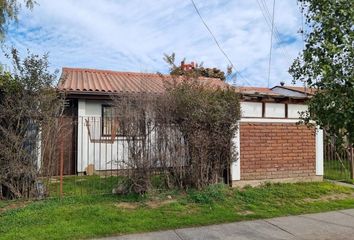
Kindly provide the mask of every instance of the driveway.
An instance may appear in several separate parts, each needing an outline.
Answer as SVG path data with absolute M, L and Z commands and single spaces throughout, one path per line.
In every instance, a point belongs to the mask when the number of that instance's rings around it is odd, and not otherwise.
M 262 220 L 248 221 L 231 223 L 227 224 L 213 225 L 203 227 L 187 228 L 165 231 L 110 237 L 101 240 L 131 240 L 135 239 L 148 240 L 214 240 L 218 239 L 247 240 L 269 240 L 307 239 L 312 240 L 319 239 L 323 240 L 327 239 L 346 240 L 354 240 L 354 209 L 321 213 L 284 217 Z

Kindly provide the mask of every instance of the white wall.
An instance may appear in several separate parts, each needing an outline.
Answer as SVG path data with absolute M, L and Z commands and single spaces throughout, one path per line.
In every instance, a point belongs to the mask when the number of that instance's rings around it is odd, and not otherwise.
M 241 109 L 241 116 L 244 117 L 262 117 L 262 103 L 260 102 L 242 102 L 240 103 Z
M 236 155 L 236 159 L 235 160 L 231 165 L 231 180 L 233 181 L 237 181 L 241 179 L 240 162 L 240 125 L 238 122 L 238 128 L 236 134 L 233 139 L 233 143 L 235 148 Z
M 281 103 L 266 103 L 265 106 L 265 117 L 278 118 L 285 118 L 285 104 Z
M 260 102 L 242 102 L 240 103 L 241 109 L 241 116 L 244 118 L 262 118 L 262 103 Z M 285 118 L 285 104 L 283 103 L 265 103 L 265 117 L 268 118 Z M 308 106 L 304 104 L 288 104 L 288 118 L 292 118 L 297 119 L 300 117 L 300 112 L 303 112 L 308 110 Z
M 316 175 L 317 175 L 321 176 L 324 175 L 324 151 L 323 144 L 324 146 L 323 134 L 323 130 L 318 127 L 317 126 L 316 133 Z
M 100 101 L 80 100 L 78 102 L 78 126 L 77 167 L 77 171 L 81 172 L 85 171 L 88 165 L 93 164 L 96 170 L 106 170 L 117 169 L 123 166 L 123 161 L 127 155 L 127 142 L 121 139 L 112 143 L 102 142 L 93 142 L 92 140 L 106 139 L 101 136 L 101 118 L 102 104 L 105 103 Z M 89 137 L 88 130 L 90 130 L 91 138 Z M 107 140 L 111 140 L 111 137 L 106 137 Z M 88 128 L 87 124 L 91 125 Z
M 308 106 L 303 104 L 288 104 L 288 118 L 299 118 L 300 116 L 300 112 L 303 112 L 308 110 Z
M 77 168 L 77 172 L 84 172 L 90 163 L 94 165 L 95 170 L 112 170 L 128 168 L 126 164 L 128 161 L 129 153 L 128 149 L 129 149 L 127 138 L 122 136 L 116 136 L 112 142 L 95 142 L 95 140 L 105 139 L 108 140 L 112 140 L 110 135 L 109 137 L 102 136 L 102 121 L 101 123 L 102 105 L 106 103 L 102 101 L 78 100 L 78 125 Z M 158 151 L 154 150 L 158 147 L 156 144 L 157 135 L 152 132 L 147 135 L 146 141 L 148 142 L 149 154 L 149 158 L 153 161 L 156 166 L 159 166 L 159 162 L 155 161 L 158 157 L 156 155 Z M 164 157 L 172 160 L 176 160 L 176 156 L 173 156 L 173 153 L 167 152 Z M 171 130 L 170 136 L 173 138 L 177 136 L 175 131 Z

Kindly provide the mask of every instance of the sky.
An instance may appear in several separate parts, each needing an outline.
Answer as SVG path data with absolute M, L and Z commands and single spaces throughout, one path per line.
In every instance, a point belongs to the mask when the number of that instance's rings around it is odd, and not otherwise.
M 26 54 L 28 48 L 34 54 L 49 53 L 50 70 L 60 69 L 64 67 L 76 67 L 141 72 L 154 72 L 168 73 L 168 66 L 163 59 L 164 53 L 170 54 L 175 52 L 177 64 L 185 57 L 187 62 L 193 61 L 198 63 L 202 62 L 204 67 L 216 67 L 225 71 L 229 63 L 225 57 L 218 48 L 197 14 L 190 0 L 156 0 L 152 1 L 136 0 L 62 0 L 58 1 L 48 0 L 36 0 L 38 3 L 33 10 L 21 9 L 18 23 L 9 25 L 6 40 L 6 45 L 18 48 L 22 54 Z M 258 4 L 262 0 L 194 0 L 200 13 L 239 73 L 233 82 L 240 86 L 268 86 L 268 69 L 271 33 L 270 26 L 265 19 Z M 277 37 L 273 37 L 271 70 L 269 86 L 279 85 L 282 80 L 290 86 L 292 79 L 288 72 L 289 67 L 303 47 L 302 37 L 298 32 L 302 25 L 301 14 L 296 0 L 283 0 L 276 1 L 274 19 L 277 30 Z M 264 0 L 271 14 L 273 0 Z M 6 59 L 1 55 L 0 62 L 7 63 Z

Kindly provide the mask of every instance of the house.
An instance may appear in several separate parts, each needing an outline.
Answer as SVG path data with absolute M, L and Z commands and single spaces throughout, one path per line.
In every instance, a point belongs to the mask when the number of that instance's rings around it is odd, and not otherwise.
M 265 181 L 280 181 L 284 182 L 299 181 L 313 181 L 322 180 L 323 172 L 323 135 L 320 129 L 316 131 L 299 124 L 299 112 L 307 110 L 306 101 L 313 95 L 304 89 L 284 86 L 278 86 L 271 88 L 249 87 L 239 87 L 234 89 L 241 94 L 241 105 L 242 115 L 237 136 L 233 139 L 237 148 L 238 155 L 237 159 L 230 168 L 233 186 L 259 183 Z M 65 146 L 71 149 L 65 152 L 65 174 L 87 174 L 117 171 L 124 168 L 124 159 L 128 156 L 127 144 L 125 136 L 113 134 L 111 127 L 113 123 L 106 120 L 110 113 L 110 107 L 111 95 L 134 94 L 162 94 L 165 90 L 165 82 L 172 78 L 168 75 L 144 73 L 120 72 L 90 69 L 72 68 L 63 68 L 62 76 L 58 86 L 59 91 L 65 93 L 67 104 L 65 115 L 69 122 L 73 120 L 77 123 L 67 134 Z M 202 80 L 212 86 L 225 87 L 227 84 L 217 79 L 206 78 Z

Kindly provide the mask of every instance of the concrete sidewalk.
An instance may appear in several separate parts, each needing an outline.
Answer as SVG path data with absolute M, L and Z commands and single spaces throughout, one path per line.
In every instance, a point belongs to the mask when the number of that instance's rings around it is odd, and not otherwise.
M 104 238 L 104 240 L 131 240 L 135 239 L 148 240 L 164 240 L 168 239 L 175 240 L 210 240 L 215 239 L 250 240 L 266 239 L 268 240 L 307 239 L 312 240 L 319 239 L 354 240 L 354 209 L 345 210 L 323 213 L 284 217 L 262 220 L 239 222 L 201 227 L 179 229 L 166 231 L 129 235 L 114 237 Z

